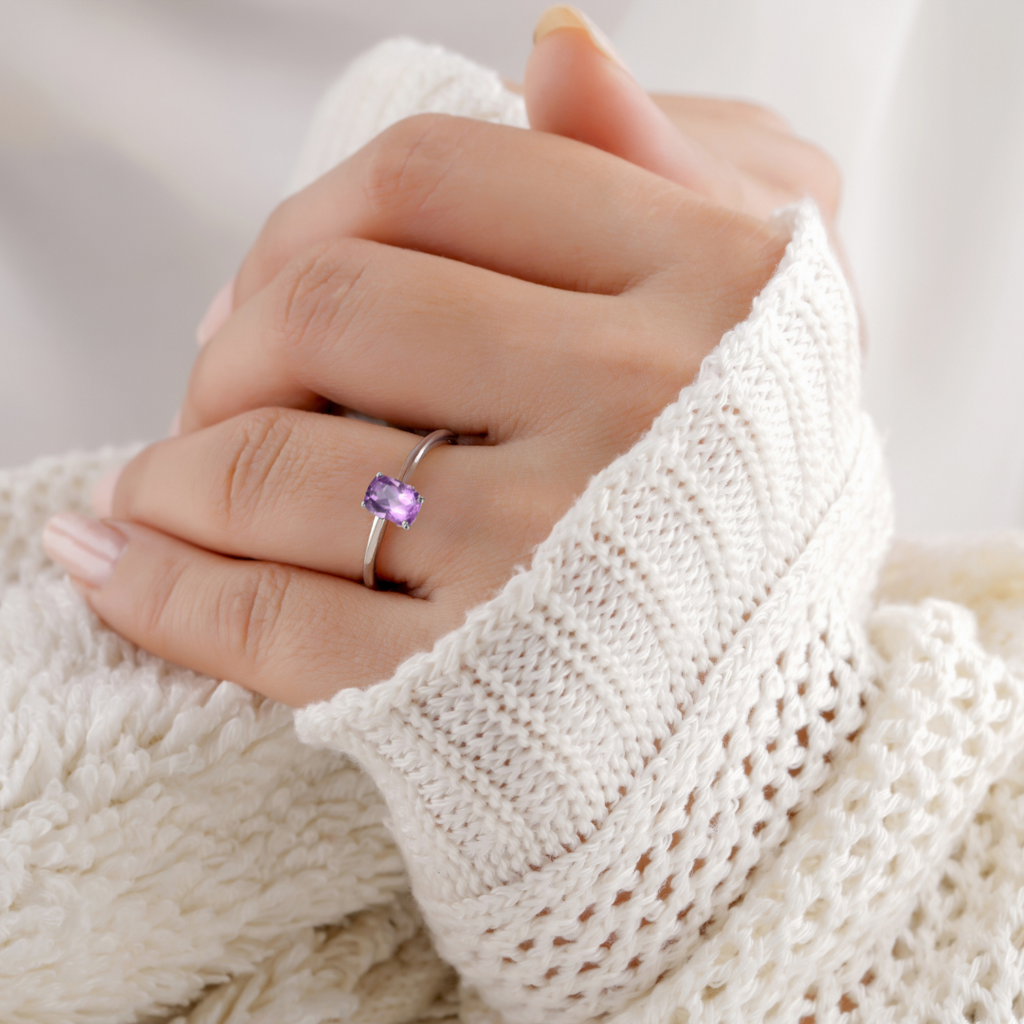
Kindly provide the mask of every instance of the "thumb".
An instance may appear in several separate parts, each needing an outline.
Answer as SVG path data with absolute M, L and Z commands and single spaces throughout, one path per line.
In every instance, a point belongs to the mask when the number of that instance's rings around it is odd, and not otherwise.
M 737 169 L 692 139 L 684 136 L 635 80 L 602 32 L 581 12 L 565 4 L 548 8 L 538 21 L 534 35 L 534 47 L 525 69 L 524 94 L 531 128 L 570 137 L 623 158 L 724 205 L 740 206 L 741 186 Z

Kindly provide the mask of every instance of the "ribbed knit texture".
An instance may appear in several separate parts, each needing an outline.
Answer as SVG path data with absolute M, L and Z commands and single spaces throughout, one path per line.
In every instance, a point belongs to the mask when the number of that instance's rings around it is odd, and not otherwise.
M 876 434 L 858 406 L 859 345 L 853 304 L 812 205 L 787 213 L 793 241 L 748 318 L 706 359 L 699 376 L 633 449 L 599 474 L 523 570 L 454 632 L 367 691 L 347 690 L 296 715 L 300 745 L 283 708 L 148 657 L 103 629 L 40 551 L 37 531 L 51 511 L 84 507 L 90 482 L 124 451 L 50 459 L 0 477 L 0 1016 L 6 1024 L 142 1021 L 187 1024 L 409 1024 L 430 1019 L 477 1024 L 613 1021 L 617 1024 L 962 1022 L 1024 1020 L 1024 538 L 1009 536 L 943 544 L 889 543 L 889 499 Z M 523 124 L 522 106 L 492 75 L 451 54 L 402 39 L 365 55 L 327 96 L 294 181 L 299 187 L 396 118 L 430 108 Z M 463 978 L 460 993 L 419 922 L 423 913 L 438 950 Z M 419 907 L 410 905 L 400 852 Z
M 348 690 L 296 716 L 301 738 L 351 754 L 370 772 L 386 798 L 417 896 L 442 953 L 510 1022 L 583 1021 L 628 1004 L 705 945 L 709 931 L 748 890 L 751 870 L 766 863 L 791 832 L 791 813 L 829 778 L 833 761 L 864 722 L 863 702 L 874 678 L 862 623 L 889 534 L 888 494 L 876 434 L 858 407 L 859 337 L 852 301 L 815 210 L 808 205 L 790 215 L 794 238 L 747 321 L 726 336 L 691 385 L 633 449 L 597 476 L 525 570 L 430 653 L 408 661 L 391 680 L 365 691 Z

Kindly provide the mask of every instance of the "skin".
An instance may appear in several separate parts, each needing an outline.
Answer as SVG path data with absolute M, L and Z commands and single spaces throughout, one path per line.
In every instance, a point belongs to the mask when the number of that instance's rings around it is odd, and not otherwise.
M 274 212 L 237 274 L 233 311 L 199 354 L 181 412 L 182 435 L 152 445 L 124 468 L 113 495 L 108 522 L 128 543 L 103 585 L 77 584 L 97 614 L 122 635 L 164 657 L 297 706 L 326 698 L 343 686 L 372 684 L 461 622 L 467 609 L 498 591 L 602 467 L 629 448 L 689 382 L 724 332 L 744 318 L 783 254 L 787 238 L 767 217 L 776 208 L 810 192 L 831 219 L 839 183 L 828 158 L 793 138 L 778 117 L 744 103 L 647 96 L 625 70 L 577 30 L 563 28 L 538 41 L 523 82 L 533 132 L 432 114 L 401 122 Z M 358 582 L 371 519 L 358 502 L 375 471 L 395 472 L 416 440 L 403 430 L 447 426 L 474 442 L 432 450 L 416 473 L 415 484 L 428 501 L 409 533 L 389 527 L 376 568 L 400 590 L 370 592 Z M 395 425 L 391 428 L 322 412 L 342 406 Z

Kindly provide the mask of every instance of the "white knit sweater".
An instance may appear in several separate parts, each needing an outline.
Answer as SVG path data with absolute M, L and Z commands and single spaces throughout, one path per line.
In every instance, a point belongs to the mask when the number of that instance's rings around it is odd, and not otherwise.
M 104 631 L 40 553 L 36 531 L 49 511 L 82 505 L 88 482 L 120 453 L 66 457 L 0 476 L 0 966 L 0 1019 L 5 1022 L 177 1020 L 191 1024 L 371 1022 L 654 1022 L 1007 1021 L 1024 1015 L 1024 538 L 895 547 L 878 578 L 889 542 L 889 497 L 876 433 L 858 406 L 859 342 L 851 297 L 812 206 L 787 213 L 793 241 L 745 323 L 728 333 L 691 384 L 634 448 L 598 475 L 523 571 L 430 652 L 407 660 L 393 678 L 298 712 L 296 742 L 285 709 L 159 662 Z M 489 73 L 441 51 L 400 40 L 365 56 L 326 98 L 295 179 L 297 188 L 398 117 L 429 108 L 523 124 L 522 105 Z

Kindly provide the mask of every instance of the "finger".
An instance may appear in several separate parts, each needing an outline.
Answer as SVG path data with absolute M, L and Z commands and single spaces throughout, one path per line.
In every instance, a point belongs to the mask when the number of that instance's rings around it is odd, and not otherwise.
M 270 218 L 235 281 L 236 307 L 269 282 L 293 256 L 321 241 L 344 236 L 363 238 L 447 257 L 534 282 L 572 290 L 618 294 L 647 277 L 681 250 L 697 255 L 697 244 L 686 239 L 687 214 L 700 200 L 634 166 L 570 139 L 467 119 L 422 114 L 392 126 L 347 161 L 280 206 Z
M 839 179 L 834 163 L 815 147 L 794 137 L 781 117 L 752 104 L 692 97 L 649 96 L 608 49 L 585 17 L 565 6 L 548 10 L 538 25 L 535 46 L 527 67 L 524 88 L 531 125 L 536 129 L 574 138 L 617 155 L 722 204 L 763 218 L 805 195 L 813 195 L 827 218 L 833 218 L 838 201 Z
M 126 465 L 115 484 L 109 508 L 96 510 L 106 517 L 137 521 L 222 554 L 288 563 L 356 580 L 362 579 L 362 562 L 373 517 L 361 504 L 367 488 L 378 472 L 395 476 L 420 437 L 358 420 L 282 409 L 259 409 L 204 430 L 154 444 Z M 487 548 L 490 501 L 506 471 L 503 448 L 447 445 L 435 448 L 417 469 L 414 485 L 426 501 L 411 530 L 389 529 L 378 556 L 377 573 L 380 578 L 406 584 L 410 590 L 428 597 L 440 583 L 459 575 L 458 551 Z
M 742 189 L 736 169 L 686 135 L 682 135 L 607 46 L 588 19 L 570 7 L 559 6 L 547 10 L 536 27 L 535 44 L 526 68 L 524 91 L 530 123 L 533 129 L 575 139 L 616 155 L 718 203 L 738 209 L 742 208 Z
M 672 94 L 652 93 L 651 98 L 661 108 L 677 127 L 682 127 L 681 117 L 720 120 L 728 123 L 783 135 L 794 135 L 792 126 L 778 113 L 757 103 L 733 99 L 725 99 L 701 96 L 684 96 Z
M 698 141 L 708 150 L 741 170 L 753 188 L 753 212 L 770 212 L 807 195 L 813 197 L 827 220 L 834 220 L 841 194 L 841 176 L 834 161 L 819 148 L 795 136 L 778 116 L 751 104 L 691 97 L 655 96 L 654 100 L 681 132 Z
M 357 584 L 297 568 L 256 561 L 240 561 L 213 554 L 134 522 L 101 523 L 67 512 L 52 519 L 44 531 L 44 545 L 51 556 L 69 571 L 97 615 L 118 633 L 156 655 L 216 678 L 226 678 L 274 699 L 296 706 L 328 698 L 344 686 L 365 686 L 390 677 L 399 663 L 417 650 L 424 650 L 455 623 L 451 608 L 393 593 L 371 591 Z
M 244 305 L 204 349 L 194 367 L 182 413 L 183 430 L 197 429 L 265 405 L 318 409 L 323 399 L 399 426 L 422 430 L 441 425 L 465 435 L 483 435 L 493 442 L 505 441 L 525 430 L 541 430 L 564 406 L 547 402 L 536 381 L 564 379 L 569 363 L 576 369 L 580 338 L 593 347 L 610 334 L 620 309 L 612 297 L 582 295 L 544 287 L 449 260 L 357 239 L 345 239 L 308 250 Z M 641 330 L 638 324 L 621 324 L 622 333 Z

